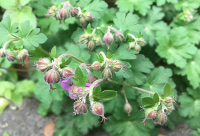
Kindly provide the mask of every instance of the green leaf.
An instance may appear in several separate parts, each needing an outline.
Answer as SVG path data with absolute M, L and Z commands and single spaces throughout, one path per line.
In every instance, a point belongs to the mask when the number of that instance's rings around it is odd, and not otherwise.
M 16 90 L 14 92 L 26 97 L 30 97 L 32 95 L 35 88 L 35 83 L 33 81 L 29 80 L 24 80 L 22 81 L 17 83 L 16 86 Z
M 4 96 L 4 93 L 7 91 L 12 91 L 15 87 L 15 86 L 12 82 L 6 81 L 0 81 L 0 87 L 1 85 L 0 90 L 0 96 Z
M 163 5 L 167 2 L 174 4 L 175 4 L 179 1 L 177 0 L 156 0 L 156 2 L 158 6 L 162 6 Z
M 188 35 L 188 33 L 186 29 L 182 27 L 178 27 L 171 30 L 169 35 L 168 35 L 165 33 L 159 33 L 157 40 L 158 40 L 159 45 L 156 50 L 156 51 L 161 57 L 166 59 L 168 64 L 173 64 L 180 68 L 184 68 L 187 64 L 187 60 L 191 58 L 196 53 L 197 49 L 194 45 L 189 42 L 190 41 Z
M 60 68 L 63 68 L 70 64 L 72 60 L 72 57 L 69 57 L 66 61 L 63 57 L 61 61 L 63 62 L 60 64 Z
M 155 102 L 159 102 L 159 96 L 156 92 L 155 94 L 154 92 L 153 99 Z
M 100 93 L 98 95 L 97 93 L 92 95 L 94 96 L 93 97 L 95 101 L 104 100 L 111 100 L 112 99 L 116 96 L 117 92 L 113 90 L 105 90 Z
M 53 59 L 56 57 L 56 46 L 54 46 L 51 50 L 50 55 Z
M 23 96 L 21 94 L 14 92 L 13 91 L 11 98 L 11 100 L 15 103 L 19 105 L 21 105 L 23 101 Z
M 52 107 L 52 112 L 56 114 L 57 115 L 59 115 L 61 113 L 63 106 L 63 102 L 61 101 L 54 101 Z
M 149 10 L 151 5 L 153 2 L 153 0 L 147 0 L 149 1 L 143 0 L 117 0 L 116 3 L 116 4 L 120 11 L 127 12 L 132 12 L 136 10 L 139 11 L 140 14 L 144 16 L 145 14 L 146 16 L 146 12 L 147 14 Z
M 171 88 L 170 84 L 168 83 L 166 83 L 164 87 L 164 91 L 163 98 L 165 98 L 171 96 L 174 92 L 174 88 Z
M 115 25 L 116 25 L 118 29 L 120 29 L 124 32 L 128 32 L 136 34 L 138 34 L 138 31 L 140 31 L 142 27 L 142 26 L 138 24 L 139 22 L 138 23 L 139 18 L 138 16 L 131 13 L 125 14 L 127 13 L 119 12 L 116 14 L 116 18 L 114 18 L 114 21 L 113 19 Z
M 17 6 L 17 5 L 16 1 L 12 0 L 5 0 L 7 1 L 3 0 L 0 0 L 0 5 L 2 8 L 7 9 L 16 8 Z
M 10 16 L 10 18 L 12 18 L 11 22 L 13 23 L 11 24 L 16 23 L 20 23 L 24 22 L 28 20 L 29 21 L 31 26 L 34 28 L 36 28 L 36 18 L 33 12 L 32 13 L 32 8 L 28 6 L 24 6 L 26 7 L 22 7 L 22 8 L 20 11 L 19 8 L 15 8 L 6 10 L 6 12 L 4 14 L 3 18 L 8 17 L 6 16 Z
M 142 102 L 145 108 L 146 107 L 153 107 L 156 103 L 156 102 L 153 98 L 149 97 L 144 97 L 142 98 Z
M 6 130 L 3 134 L 3 136 L 10 136 Z
M 2 97 L 0 97 L 0 115 L 10 103 L 10 101 Z
M 133 50 L 129 50 L 128 48 L 128 44 L 124 44 L 120 45 L 120 46 L 115 52 L 114 54 L 113 52 L 113 56 L 112 59 L 127 60 L 131 60 L 136 59 L 136 54 L 137 52 Z
M 84 74 L 80 67 L 77 67 L 75 73 L 75 77 L 71 77 L 72 82 L 78 86 L 83 87 L 85 87 L 85 85 L 87 82 L 88 77 L 84 75 Z
M 15 24 L 11 24 L 11 20 L 10 17 L 5 17 L 0 23 L 0 45 L 4 43 L 10 39 L 10 34 L 13 33 L 17 32 L 17 26 L 19 25 Z

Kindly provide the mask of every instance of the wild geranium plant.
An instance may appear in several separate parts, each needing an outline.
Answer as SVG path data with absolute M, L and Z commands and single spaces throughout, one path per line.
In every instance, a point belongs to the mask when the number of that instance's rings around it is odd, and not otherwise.
M 57 126 L 55 135 L 82 135 L 87 133 L 91 128 L 100 124 L 98 116 L 101 116 L 104 129 L 113 135 L 122 135 L 126 136 L 135 135 L 150 135 L 150 131 L 154 130 L 154 126 L 149 124 L 160 125 L 165 125 L 173 129 L 175 123 L 180 119 L 178 114 L 189 119 L 198 118 L 200 109 L 195 107 L 199 100 L 198 86 L 200 82 L 199 73 L 199 50 L 197 46 L 200 41 L 199 33 L 200 29 L 198 25 L 200 23 L 199 12 L 198 14 L 200 4 L 198 1 L 174 0 L 153 0 L 145 1 L 119 0 L 115 2 L 117 9 L 110 5 L 109 9 L 105 1 L 101 0 L 75 0 L 65 1 L 51 0 L 24 2 L 20 0 L 8 6 L 0 1 L 0 3 L 5 10 L 4 17 L 0 24 L 0 42 L 1 46 L 0 53 L 2 64 L 8 61 L 20 62 L 24 65 L 31 62 L 37 71 L 30 77 L 36 82 L 35 97 L 41 102 L 38 109 L 39 113 L 44 116 L 51 112 L 61 117 L 56 122 Z M 26 10 L 30 17 L 24 16 L 25 19 L 13 19 L 13 8 L 23 15 Z M 179 104 L 176 103 L 178 95 L 175 87 L 180 91 L 188 90 L 185 92 L 180 92 L 180 109 L 175 110 L 175 107 L 179 108 Z M 194 120 L 189 122 L 193 128 L 200 127 L 199 123 L 194 123 Z M 196 109 L 194 114 L 186 105 L 191 105 L 192 109 Z M 35 15 L 37 19 L 37 26 L 33 22 Z M 44 44 L 41 49 L 40 44 Z

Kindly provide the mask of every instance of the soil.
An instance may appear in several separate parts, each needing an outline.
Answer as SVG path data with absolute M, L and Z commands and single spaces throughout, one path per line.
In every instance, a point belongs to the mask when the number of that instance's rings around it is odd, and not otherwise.
M 53 116 L 41 117 L 37 112 L 37 108 L 39 103 L 36 99 L 32 98 L 24 98 L 22 106 L 18 107 L 16 105 L 12 104 L 4 111 L 2 115 L 0 115 L 0 136 L 2 136 L 5 131 L 7 131 L 10 136 L 44 136 L 43 130 L 45 126 L 52 126 L 52 121 L 53 121 L 55 117 Z M 165 129 L 160 129 L 160 134 L 157 136 L 188 136 L 192 135 L 193 131 L 190 129 L 188 125 L 184 124 L 180 123 L 182 124 L 177 125 L 177 127 L 174 131 L 170 131 Z M 105 132 L 97 132 L 94 134 L 87 134 L 87 136 L 109 136 L 109 134 Z M 44 135 L 46 136 L 50 136 L 52 135 L 46 134 Z

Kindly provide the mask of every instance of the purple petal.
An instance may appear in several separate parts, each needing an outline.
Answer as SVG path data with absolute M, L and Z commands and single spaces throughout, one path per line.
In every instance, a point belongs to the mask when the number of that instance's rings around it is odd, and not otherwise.
M 69 90 L 71 86 L 68 84 L 61 84 L 61 86 L 63 89 L 68 91 Z

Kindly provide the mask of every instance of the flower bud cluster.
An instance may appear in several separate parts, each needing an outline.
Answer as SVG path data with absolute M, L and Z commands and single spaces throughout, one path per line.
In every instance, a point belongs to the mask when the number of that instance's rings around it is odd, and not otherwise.
M 84 27 L 87 23 L 87 22 L 92 20 L 93 18 L 90 12 L 82 12 L 80 8 L 78 7 L 73 7 L 70 3 L 69 1 L 65 2 L 64 2 L 58 5 L 55 5 L 49 8 L 48 12 L 46 16 L 51 16 L 56 18 L 56 20 L 58 20 L 62 22 L 64 22 L 67 18 L 71 17 L 75 17 L 81 25 L 82 26 Z
M 95 49 L 97 44 L 101 43 L 101 39 L 99 37 L 95 37 L 91 34 L 86 33 L 86 34 L 81 35 L 80 38 L 80 42 L 83 44 L 87 44 L 87 48 L 91 50 Z
M 135 38 L 135 41 L 133 42 L 129 42 L 129 49 L 133 49 L 138 52 L 141 51 L 141 47 L 144 46 L 145 42 L 143 38 Z
M 1 48 L 0 51 L 0 57 L 7 57 L 5 58 L 9 61 L 12 61 L 17 60 L 23 62 L 24 65 L 24 61 L 29 58 L 30 55 L 29 54 L 27 50 L 25 49 L 12 51 L 10 50 L 6 50 L 6 51 Z
M 146 108 L 145 111 L 146 116 L 143 122 L 146 123 L 144 122 L 148 119 L 153 119 L 155 124 L 158 124 L 163 125 L 167 120 L 167 115 L 168 115 L 174 110 L 173 101 L 174 103 L 174 98 L 168 97 L 167 96 L 164 100 L 160 100 L 162 101 L 159 104 L 152 108 Z M 159 109 L 158 107 L 161 103 L 161 107 L 163 108 Z

